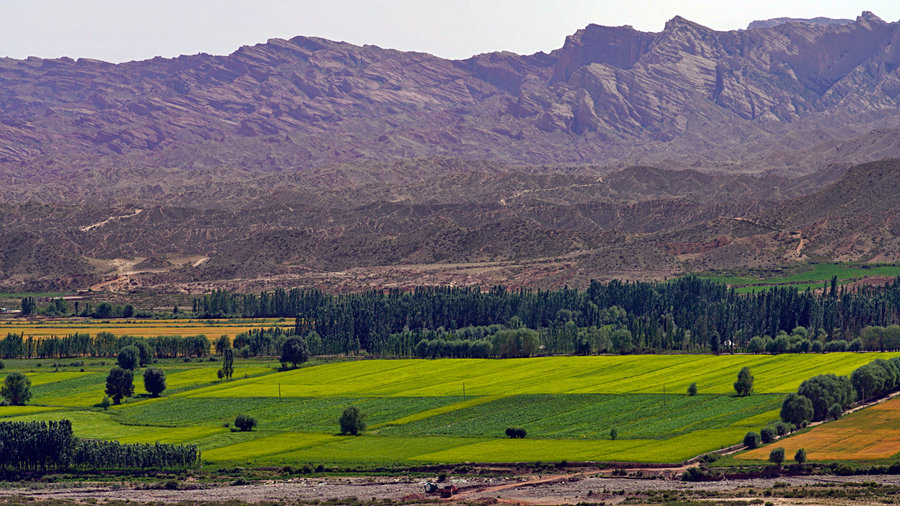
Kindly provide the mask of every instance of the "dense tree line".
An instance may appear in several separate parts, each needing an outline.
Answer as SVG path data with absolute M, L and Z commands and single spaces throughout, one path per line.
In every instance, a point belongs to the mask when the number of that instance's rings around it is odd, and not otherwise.
M 896 357 L 889 360 L 877 359 L 853 371 L 850 376 L 850 381 L 856 391 L 857 397 L 860 401 L 865 402 L 885 396 L 900 389 L 900 357 Z
M 22 297 L 21 302 L 21 315 L 26 316 L 36 314 L 47 316 L 70 316 L 87 317 L 100 319 L 115 318 L 125 318 L 150 316 L 146 314 L 137 315 L 132 304 L 116 305 L 107 302 L 101 302 L 95 306 L 90 303 L 85 303 L 82 307 L 77 300 L 71 308 L 69 304 L 64 298 L 52 298 L 46 306 L 39 306 L 33 297 Z
M 290 336 L 294 335 L 293 329 L 287 329 L 280 327 L 252 329 L 246 332 L 241 333 L 234 338 L 232 345 L 236 353 L 244 358 L 260 356 L 279 356 L 283 348 L 284 343 Z M 320 346 L 314 344 L 316 350 L 309 350 L 315 354 L 320 354 Z
M 26 337 L 22 334 L 8 333 L 6 337 L 0 340 L 0 358 L 68 358 L 85 357 L 108 358 L 117 357 L 124 347 L 134 346 L 138 349 L 141 365 L 147 365 L 149 358 L 203 357 L 209 355 L 211 346 L 209 340 L 204 335 L 190 336 L 163 336 L 148 338 L 141 338 L 130 336 L 117 336 L 108 332 L 100 332 L 92 336 L 87 333 L 79 333 L 63 336 L 36 337 L 30 336 Z
M 111 441 L 80 440 L 73 436 L 71 422 L 66 419 L 56 422 L 0 422 L 0 469 L 19 471 L 58 471 L 72 469 L 166 469 L 194 467 L 200 463 L 200 452 L 192 445 L 140 444 L 123 444 Z
M 312 328 L 322 340 L 322 349 L 314 353 L 357 353 L 363 350 L 381 356 L 415 356 L 418 340 L 429 339 L 423 332 L 441 329 L 448 333 L 468 327 L 488 327 L 499 323 L 513 329 L 520 325 L 540 332 L 544 353 L 648 352 L 670 350 L 705 352 L 747 351 L 752 342 L 759 352 L 786 352 L 891 349 L 900 349 L 900 278 L 883 286 L 846 290 L 835 283 L 818 293 L 780 286 L 752 294 L 739 294 L 722 284 L 690 276 L 667 282 L 592 282 L 587 290 L 564 289 L 550 291 L 523 289 L 510 291 L 499 287 L 483 292 L 479 288 L 429 287 L 406 292 L 396 290 L 334 295 L 315 290 L 279 290 L 258 294 L 238 294 L 217 290 L 193 301 L 194 314 L 204 317 L 297 317 L 297 327 Z M 485 338 L 440 337 L 447 340 L 480 340 Z
M 294 328 L 275 327 L 255 329 L 234 338 L 234 355 L 279 357 L 288 338 L 302 335 L 311 355 L 355 354 L 364 353 L 381 357 L 521 357 L 542 354 L 649 353 L 671 351 L 694 353 L 722 352 L 787 353 L 895 350 L 900 348 L 900 278 L 883 286 L 844 290 L 833 281 L 829 288 L 816 292 L 779 287 L 752 294 L 739 294 L 723 285 L 691 276 L 663 283 L 626 282 L 592 283 L 587 290 L 506 290 L 500 287 L 484 292 L 477 288 L 431 287 L 405 292 L 396 290 L 334 295 L 315 290 L 279 290 L 252 295 L 217 290 L 193 301 L 193 310 L 202 317 L 294 317 Z M 120 337 L 101 332 L 94 336 L 81 333 L 61 337 L 33 338 L 10 333 L 0 341 L 0 358 L 114 357 L 126 346 L 134 344 L 142 353 L 142 366 L 147 358 L 204 357 L 212 351 L 206 336 L 163 336 L 147 339 Z M 216 342 L 216 352 L 222 354 L 224 340 Z
M 74 446 L 71 423 L 66 420 L 56 422 L 0 422 L 0 469 L 29 470 L 56 470 L 68 468 L 72 450 Z
M 71 456 L 71 467 L 84 470 L 137 469 L 176 469 L 196 467 L 200 461 L 200 453 L 195 445 L 175 445 L 156 443 L 150 444 L 146 443 L 126 444 L 111 441 L 89 440 L 77 440 Z

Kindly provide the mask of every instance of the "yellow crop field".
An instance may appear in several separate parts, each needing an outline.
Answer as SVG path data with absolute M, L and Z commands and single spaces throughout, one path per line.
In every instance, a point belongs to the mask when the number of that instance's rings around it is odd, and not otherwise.
M 704 394 L 730 394 L 737 372 L 742 366 L 750 366 L 755 376 L 755 391 L 761 393 L 786 393 L 796 390 L 802 381 L 823 371 L 846 374 L 876 358 L 890 358 L 898 353 L 830 353 L 797 355 L 734 355 L 728 356 L 696 355 L 692 356 L 676 355 L 553 357 L 496 360 L 486 359 L 386 360 L 334 363 L 217 387 L 193 390 L 189 395 L 199 397 L 257 397 L 384 396 L 440 396 L 461 395 L 464 387 L 468 395 L 480 396 L 542 394 L 645 393 L 684 392 L 691 382 L 696 382 Z
M 800 447 L 805 449 L 809 460 L 818 461 L 841 460 L 873 460 L 888 459 L 900 455 L 900 398 L 895 398 L 879 405 L 867 408 L 834 422 L 830 422 L 814 428 L 805 433 L 777 441 L 769 445 L 738 455 L 737 459 L 750 460 L 766 460 L 772 448 L 783 447 L 788 458 L 792 457 Z
M 0 406 L 0 418 L 5 417 L 28 415 L 44 412 L 51 411 L 59 408 L 40 406 Z

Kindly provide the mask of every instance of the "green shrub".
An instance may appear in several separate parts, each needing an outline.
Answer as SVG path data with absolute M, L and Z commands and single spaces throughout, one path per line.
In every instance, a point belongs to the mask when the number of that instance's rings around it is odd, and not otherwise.
M 107 378 L 105 393 L 112 397 L 113 403 L 118 405 L 124 397 L 128 397 L 132 396 L 134 392 L 133 377 L 132 371 L 119 367 L 114 367 L 110 372 Z
M 757 432 L 749 431 L 745 436 L 743 442 L 746 447 L 750 449 L 754 449 L 758 447 L 760 443 L 760 436 Z
M 692 482 L 703 481 L 708 477 L 700 468 L 696 467 L 691 467 L 686 470 L 682 475 L 682 481 L 688 481 Z
M 164 372 L 160 368 L 154 367 L 150 367 L 145 370 L 143 377 L 145 389 L 153 397 L 158 397 L 166 388 L 166 377 Z
M 785 451 L 783 447 L 777 447 L 772 449 L 769 456 L 769 461 L 775 464 L 780 466 L 784 462 L 785 458 Z
M 812 403 L 808 397 L 794 393 L 790 393 L 784 398 L 780 412 L 780 416 L 783 421 L 797 426 L 801 426 L 807 421 L 811 419 L 814 415 L 814 411 Z
M 508 437 L 516 439 L 525 438 L 527 434 L 526 428 L 518 427 L 508 427 L 505 432 Z
M 358 435 L 365 430 L 366 424 L 364 419 L 365 415 L 361 413 L 357 407 L 353 406 L 350 406 L 344 410 L 339 420 L 342 435 Z
M 838 404 L 834 404 L 829 408 L 828 413 L 829 417 L 834 420 L 838 420 L 842 416 L 843 412 L 842 407 Z
M 0 395 L 11 405 L 22 405 L 31 399 L 33 393 L 30 391 L 31 381 L 23 373 L 17 372 L 13 372 L 6 377 L 0 389 Z
M 140 350 L 135 346 L 126 346 L 120 351 L 117 357 L 117 360 L 119 367 L 125 370 L 133 370 L 139 367 L 140 361 Z
M 253 428 L 256 427 L 257 423 L 256 419 L 251 416 L 244 414 L 240 414 L 235 418 L 234 425 L 241 431 L 252 431 Z
M 282 346 L 282 353 L 280 359 L 283 368 L 287 368 L 289 362 L 295 368 L 299 365 L 309 360 L 309 349 L 305 340 L 297 336 L 293 336 L 285 340 Z
M 739 372 L 737 380 L 733 386 L 738 396 L 744 397 L 750 395 L 753 390 L 753 386 L 754 378 L 749 367 L 744 366 Z

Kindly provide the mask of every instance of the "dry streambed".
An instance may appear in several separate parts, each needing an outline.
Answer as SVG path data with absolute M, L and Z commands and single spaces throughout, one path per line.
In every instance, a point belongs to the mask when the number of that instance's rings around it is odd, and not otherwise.
M 620 503 L 630 498 L 653 496 L 659 499 L 665 493 L 673 497 L 703 499 L 763 499 L 780 504 L 811 504 L 809 497 L 790 498 L 766 495 L 767 490 L 806 488 L 813 490 L 852 490 L 854 484 L 867 492 L 851 497 L 828 499 L 827 504 L 882 504 L 884 499 L 876 491 L 885 486 L 900 486 L 900 476 L 806 476 L 691 483 L 679 481 L 670 475 L 639 479 L 588 474 L 498 478 L 466 477 L 448 480 L 460 488 L 460 493 L 449 502 L 543 504 L 573 504 L 584 502 Z M 70 487 L 26 488 L 11 488 L 0 491 L 0 503 L 13 498 L 35 501 L 107 502 L 118 501 L 175 503 L 184 501 L 201 502 L 237 501 L 244 502 L 284 502 L 336 500 L 354 497 L 362 501 L 391 500 L 412 503 L 435 500 L 435 496 L 427 496 L 422 493 L 427 479 L 399 477 L 334 477 L 330 478 L 309 478 L 260 482 L 248 485 L 236 485 L 194 488 L 191 483 L 181 483 L 178 490 L 158 489 L 141 490 L 125 485 L 90 485 Z M 819 499 L 812 502 L 819 504 L 824 503 Z

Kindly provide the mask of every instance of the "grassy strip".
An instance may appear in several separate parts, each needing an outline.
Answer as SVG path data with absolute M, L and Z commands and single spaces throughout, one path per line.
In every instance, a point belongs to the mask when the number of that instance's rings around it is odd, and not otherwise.
M 853 264 L 827 263 L 825 264 L 809 264 L 795 270 L 799 271 L 787 275 L 767 277 L 757 277 L 744 275 L 700 274 L 701 277 L 751 291 L 755 291 L 778 285 L 789 285 L 800 289 L 813 288 L 821 288 L 836 276 L 839 283 L 843 284 L 868 277 L 883 276 L 891 277 L 900 276 L 900 264 Z
M 489 403 L 501 398 L 501 396 L 485 396 L 471 399 L 456 403 L 416 413 L 388 422 L 372 425 L 369 428 L 374 430 L 382 427 L 403 425 L 415 422 L 460 410 Z

